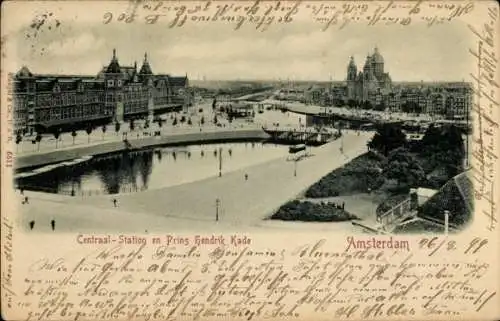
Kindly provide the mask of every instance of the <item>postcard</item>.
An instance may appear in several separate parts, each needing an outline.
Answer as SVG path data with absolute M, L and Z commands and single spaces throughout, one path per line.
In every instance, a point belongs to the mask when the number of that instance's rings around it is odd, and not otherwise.
M 1 44 L 1 311 L 4 320 L 146 320 L 489 320 L 500 319 L 499 156 L 499 5 L 494 1 L 48 1 L 7 1 L 2 3 Z

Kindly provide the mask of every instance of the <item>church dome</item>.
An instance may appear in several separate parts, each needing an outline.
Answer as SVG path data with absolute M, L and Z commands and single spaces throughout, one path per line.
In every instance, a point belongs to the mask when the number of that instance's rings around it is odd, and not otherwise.
M 384 60 L 382 56 L 379 52 L 377 47 L 375 47 L 374 54 L 372 56 L 372 61 L 375 63 L 384 63 Z

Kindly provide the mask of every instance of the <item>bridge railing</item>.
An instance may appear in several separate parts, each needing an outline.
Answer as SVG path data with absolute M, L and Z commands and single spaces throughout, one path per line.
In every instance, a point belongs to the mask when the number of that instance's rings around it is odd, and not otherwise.
M 399 203 L 398 204 L 387 211 L 379 215 L 377 215 L 377 221 L 385 226 L 391 224 L 408 213 L 411 212 L 411 199 L 408 197 L 407 199 Z
M 36 186 L 23 185 L 15 187 L 18 189 L 22 189 L 28 191 L 42 192 L 52 194 L 56 194 L 77 197 L 83 197 L 81 198 L 89 197 L 114 194 L 105 189 L 88 189 L 82 190 L 60 189 L 48 187 Z M 142 186 L 125 185 L 127 186 L 122 186 L 118 189 L 118 193 L 129 193 L 145 191 L 148 187 Z

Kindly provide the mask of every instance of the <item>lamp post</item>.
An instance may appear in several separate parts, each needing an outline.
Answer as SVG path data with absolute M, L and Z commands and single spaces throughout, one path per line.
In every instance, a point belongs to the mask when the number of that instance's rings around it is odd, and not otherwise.
M 216 200 L 216 221 L 220 220 L 219 219 L 219 212 L 220 200 L 218 197 Z
M 219 150 L 219 177 L 221 177 L 222 173 L 221 174 L 222 168 L 222 147 L 220 147 Z
M 449 216 L 450 212 L 447 210 L 445 210 L 444 213 L 444 217 L 445 221 L 444 226 L 444 233 L 446 237 L 448 235 L 449 227 Z

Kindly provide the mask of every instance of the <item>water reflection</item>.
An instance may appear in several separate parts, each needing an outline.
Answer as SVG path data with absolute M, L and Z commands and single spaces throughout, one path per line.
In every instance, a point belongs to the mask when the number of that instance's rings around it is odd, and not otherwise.
M 252 143 L 252 149 L 245 143 L 237 143 L 235 144 L 222 144 L 200 145 L 131 152 L 96 157 L 86 163 L 82 163 L 71 167 L 59 167 L 52 171 L 21 179 L 18 184 L 29 190 L 34 190 L 78 196 L 87 196 L 141 191 L 146 189 L 170 186 L 191 182 L 219 175 L 219 167 L 222 166 L 222 174 L 286 156 L 288 152 L 287 147 L 272 144 Z M 207 152 L 212 152 L 215 157 L 204 157 Z

